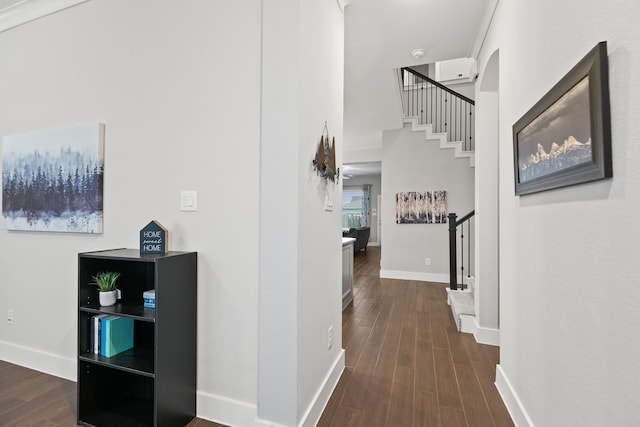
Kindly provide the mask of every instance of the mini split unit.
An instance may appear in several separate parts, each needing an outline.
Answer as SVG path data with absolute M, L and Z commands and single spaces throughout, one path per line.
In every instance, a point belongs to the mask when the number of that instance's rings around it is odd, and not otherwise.
M 451 60 L 436 62 L 435 65 L 435 80 L 441 83 L 448 85 L 473 82 L 477 76 L 477 61 L 473 58 L 460 58 Z

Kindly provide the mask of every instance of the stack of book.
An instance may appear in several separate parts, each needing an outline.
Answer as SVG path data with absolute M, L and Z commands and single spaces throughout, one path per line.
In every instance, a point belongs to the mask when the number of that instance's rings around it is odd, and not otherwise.
M 143 304 L 145 308 L 155 308 L 155 289 L 151 289 L 153 290 L 148 290 L 143 292 Z
M 98 354 L 105 357 L 111 357 L 127 350 L 133 347 L 133 319 L 119 316 L 103 314 L 99 314 L 90 318 L 91 336 L 91 349 L 94 354 Z

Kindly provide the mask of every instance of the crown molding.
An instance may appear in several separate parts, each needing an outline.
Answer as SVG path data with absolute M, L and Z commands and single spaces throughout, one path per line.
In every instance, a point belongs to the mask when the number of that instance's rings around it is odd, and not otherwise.
M 480 51 L 482 47 L 495 13 L 499 0 L 483 0 L 483 5 L 480 19 L 477 26 L 474 38 L 468 52 L 467 57 L 477 59 Z
M 337 0 L 337 2 L 340 8 L 340 10 L 344 12 L 344 8 L 352 4 L 353 4 L 354 0 Z
M 2 32 L 26 23 L 40 18 L 87 1 L 89 0 L 24 0 L 20 2 L 1 10 L 0 11 L 0 32 Z

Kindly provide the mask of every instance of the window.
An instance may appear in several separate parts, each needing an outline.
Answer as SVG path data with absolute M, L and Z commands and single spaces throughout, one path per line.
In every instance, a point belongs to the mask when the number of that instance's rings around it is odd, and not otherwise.
M 342 227 L 347 229 L 365 227 L 369 225 L 369 201 L 370 185 L 363 185 L 365 186 L 351 187 L 344 187 L 343 191 L 342 208 L 343 216 L 342 223 Z

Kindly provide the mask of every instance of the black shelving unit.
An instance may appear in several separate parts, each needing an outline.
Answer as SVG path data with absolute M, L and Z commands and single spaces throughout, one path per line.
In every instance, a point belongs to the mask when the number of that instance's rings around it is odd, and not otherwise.
M 103 251 L 82 253 L 78 254 L 78 378 L 77 421 L 80 426 L 150 426 L 157 427 L 184 426 L 195 416 L 196 402 L 197 284 L 197 252 L 173 252 L 157 255 L 141 255 L 137 249 L 115 249 Z M 95 354 L 91 345 L 91 319 L 98 314 L 111 314 L 134 319 L 133 348 L 110 357 Z M 97 287 L 89 284 L 92 276 L 102 271 L 114 271 L 122 273 L 117 283 L 123 297 L 114 306 L 104 307 L 99 306 Z M 155 289 L 156 305 L 155 309 L 143 307 L 143 291 Z

